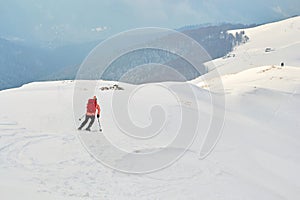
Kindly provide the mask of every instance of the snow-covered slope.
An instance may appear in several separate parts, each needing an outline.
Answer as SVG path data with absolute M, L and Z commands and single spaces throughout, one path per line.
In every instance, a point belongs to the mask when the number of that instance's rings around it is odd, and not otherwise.
M 248 30 L 250 41 L 234 50 L 236 57 L 214 60 L 221 72 L 227 106 L 213 105 L 226 111 L 222 137 L 210 155 L 204 160 L 199 159 L 201 141 L 196 139 L 184 156 L 167 168 L 152 173 L 136 175 L 121 173 L 105 166 L 93 158 L 89 153 L 102 152 L 105 157 L 114 159 L 115 154 L 111 153 L 109 147 L 102 143 L 106 138 L 130 152 L 134 151 L 146 153 L 149 148 L 165 148 L 174 135 L 180 121 L 180 116 L 174 104 L 178 101 L 187 109 L 192 111 L 198 109 L 201 115 L 201 129 L 207 129 L 210 121 L 211 95 L 223 95 L 223 90 L 218 93 L 210 93 L 208 89 L 217 87 L 218 80 L 210 74 L 192 81 L 198 101 L 196 106 L 191 103 L 189 93 L 180 89 L 180 98 L 174 101 L 162 91 L 158 84 L 146 84 L 128 101 L 134 123 L 144 126 L 151 123 L 149 107 L 161 103 L 169 114 L 161 135 L 155 140 L 142 141 L 137 145 L 123 135 L 113 120 L 111 103 L 113 92 L 124 94 L 135 87 L 130 84 L 118 83 L 125 89 L 119 91 L 101 90 L 100 87 L 113 85 L 113 82 L 98 81 L 97 89 L 92 91 L 97 95 L 102 109 L 101 119 L 103 134 L 80 132 L 76 131 L 79 115 L 73 111 L 73 94 L 76 82 L 72 81 L 44 82 L 32 83 L 19 88 L 0 92 L 0 191 L 1 199 L 157 199 L 205 199 L 214 200 L 253 199 L 292 200 L 300 198 L 300 157 L 299 153 L 300 147 L 300 72 L 298 55 L 293 51 L 299 47 L 298 39 L 292 39 L 292 36 L 299 37 L 299 18 L 293 18 L 288 20 Z M 94 147 L 96 152 L 87 152 L 82 142 L 90 140 Z M 118 157 L 121 164 L 126 161 L 133 165 L 137 164 L 129 157 Z M 268 43 L 264 38 L 269 29 L 275 32 Z M 292 66 L 277 67 L 281 60 Z M 292 56 L 283 60 L 276 58 L 284 54 Z M 274 48 L 276 51 L 264 52 L 266 46 Z M 85 92 L 92 88 L 78 88 Z M 181 85 L 178 83 L 166 83 L 175 86 Z M 82 103 L 82 114 L 85 109 L 85 103 Z M 184 129 L 189 136 L 189 126 Z M 91 128 L 97 130 L 97 123 Z M 284 33 L 284 29 L 290 30 Z M 87 101 L 83 97 L 82 102 Z M 281 36 L 286 34 L 287 38 Z
M 221 199 L 296 199 L 300 197 L 299 172 L 300 158 L 298 153 L 300 149 L 299 137 L 300 112 L 300 69 L 295 67 L 283 67 L 266 66 L 241 72 L 236 74 L 224 76 L 223 80 L 226 93 L 226 117 L 223 135 L 216 148 L 209 157 L 203 160 L 198 159 L 198 145 L 197 141 L 181 159 L 170 167 L 151 174 L 141 175 L 128 175 L 117 172 L 95 161 L 85 150 L 78 137 L 78 132 L 74 130 L 72 107 L 72 89 L 75 83 L 70 81 L 37 83 L 26 85 L 21 88 L 0 92 L 0 99 L 1 103 L 0 126 L 1 135 L 0 142 L 1 175 L 0 188 L 1 196 L 11 199 L 54 199 L 103 199 Z M 103 112 L 101 120 L 106 134 L 113 134 L 116 130 L 111 122 L 109 100 L 111 91 L 100 91 L 96 94 L 101 97 L 101 103 Z M 153 88 L 149 86 L 148 95 L 155 94 Z M 207 108 L 203 105 L 198 108 L 205 113 Z M 162 138 L 157 146 L 162 145 L 167 138 Z M 207 97 L 203 90 L 203 103 Z M 132 86 L 123 84 L 125 90 Z M 100 86 L 112 83 L 100 82 Z M 101 136 L 97 136 L 101 147 Z
M 283 61 L 286 65 L 299 67 L 300 59 L 300 16 L 285 20 L 243 30 L 234 30 L 230 31 L 234 36 L 236 32 L 245 31 L 245 35 L 249 37 L 249 41 L 236 47 L 230 54 L 230 56 L 214 60 L 207 64 L 210 70 L 217 68 L 220 74 L 226 74 L 235 73 L 246 69 L 268 65 L 280 65 Z M 210 77 L 210 73 L 205 76 Z

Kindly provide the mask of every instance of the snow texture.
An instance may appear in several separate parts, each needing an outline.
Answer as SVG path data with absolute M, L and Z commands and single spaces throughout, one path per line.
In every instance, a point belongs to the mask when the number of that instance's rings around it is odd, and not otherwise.
M 154 199 L 201 199 L 218 200 L 253 199 L 292 200 L 300 198 L 300 157 L 299 153 L 300 147 L 300 70 L 299 66 L 300 16 L 286 20 L 250 29 L 245 31 L 250 38 L 249 42 L 238 47 L 232 52 L 237 56 L 213 61 L 221 73 L 226 97 L 226 115 L 222 136 L 213 152 L 204 160 L 199 159 L 199 141 L 195 141 L 182 158 L 166 168 L 153 173 L 137 175 L 118 172 L 98 162 L 89 154 L 80 142 L 91 139 L 95 148 L 105 149 L 101 142 L 104 137 L 108 137 L 123 147 L 138 153 L 147 152 L 147 145 L 162 148 L 169 140 L 170 135 L 162 135 L 158 143 L 144 144 L 140 146 L 131 146 L 117 134 L 118 131 L 112 121 L 110 104 L 112 91 L 96 90 L 102 110 L 100 121 L 104 132 L 76 132 L 78 116 L 73 117 L 72 99 L 75 81 L 38 82 L 25 85 L 20 88 L 0 91 L 0 199 Z M 199 108 L 203 116 L 203 126 L 207 125 L 210 108 L 208 89 L 214 85 L 215 78 L 207 74 L 205 83 L 201 77 L 190 82 L 198 87 L 197 93 L 201 98 Z M 154 84 L 149 84 L 145 92 L 154 98 L 159 98 Z M 149 123 L 148 116 L 133 116 L 132 120 L 141 125 Z M 130 109 L 139 114 L 144 107 L 138 104 Z M 111 82 L 98 81 L 99 87 L 115 84 Z M 179 100 L 188 107 L 193 107 L 187 98 Z M 108 147 L 104 153 L 107 158 L 113 158 Z M 123 87 L 125 92 L 132 85 L 119 83 Z M 166 128 L 172 129 L 176 124 L 171 122 Z M 270 52 L 264 52 L 267 47 L 275 48 Z M 280 67 L 280 62 L 285 62 L 288 66 Z M 129 158 L 120 158 L 127 161 L 133 165 Z M 97 122 L 91 129 L 97 129 Z M 136 101 L 143 97 L 142 92 Z

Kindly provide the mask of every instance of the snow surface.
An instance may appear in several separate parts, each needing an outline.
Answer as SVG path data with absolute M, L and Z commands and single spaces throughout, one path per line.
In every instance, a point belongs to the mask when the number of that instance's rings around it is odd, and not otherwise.
M 299 67 L 300 59 L 300 16 L 289 19 L 260 26 L 248 29 L 240 30 L 233 30 L 228 32 L 234 35 L 236 32 L 245 31 L 245 34 L 250 38 L 248 42 L 237 47 L 230 53 L 231 57 L 216 59 L 209 63 L 206 63 L 210 71 L 218 67 L 218 72 L 223 75 L 225 74 L 236 73 L 246 69 L 268 65 L 279 65 L 283 62 L 289 66 L 295 66 Z M 266 48 L 270 48 L 271 52 L 265 52 Z M 208 74 L 204 76 L 210 78 L 213 74 Z
M 148 147 L 163 148 L 173 135 L 161 135 L 158 140 L 153 140 L 140 144 L 133 145 L 120 135 L 118 130 L 112 119 L 111 101 L 112 91 L 95 90 L 102 108 L 101 121 L 104 130 L 103 134 L 74 131 L 79 122 L 73 112 L 73 94 L 75 85 L 74 81 L 43 82 L 27 84 L 20 88 L 0 91 L 0 199 L 167 199 L 201 199 L 218 200 L 253 199 L 292 200 L 300 198 L 300 152 L 300 68 L 295 49 L 299 51 L 299 41 L 290 37 L 283 39 L 274 33 L 268 44 L 259 39 L 260 31 L 265 29 L 281 32 L 283 27 L 291 27 L 290 36 L 299 37 L 299 16 L 285 21 L 249 29 L 250 42 L 235 49 L 236 57 L 216 60 L 221 71 L 226 100 L 226 115 L 222 136 L 212 153 L 204 160 L 199 159 L 200 141 L 196 140 L 183 157 L 167 168 L 151 173 L 138 175 L 122 173 L 109 168 L 98 162 L 87 152 L 81 142 L 92 138 L 97 148 L 107 148 L 101 142 L 105 136 L 129 151 L 142 151 Z M 166 101 L 157 88 L 157 84 L 147 84 L 141 92 L 136 95 L 131 108 L 133 113 L 132 119 L 136 124 L 145 125 L 150 123 L 148 108 L 142 105 L 154 105 L 158 99 L 171 108 L 176 102 Z M 203 119 L 203 130 L 209 124 L 210 96 L 208 89 L 214 87 L 217 81 L 216 77 L 207 75 L 205 83 L 201 77 L 190 82 L 198 86 L 196 92 L 200 98 L 198 106 Z M 176 129 L 177 115 L 173 115 L 165 128 L 168 134 Z M 182 91 L 182 96 L 178 100 L 188 108 L 195 109 L 188 96 Z M 273 61 L 279 55 L 285 56 L 284 52 L 290 56 L 284 60 L 291 66 L 279 67 L 280 59 Z M 266 56 L 264 49 L 267 45 L 277 49 Z M 125 90 L 116 92 L 121 93 L 129 90 L 133 85 L 119 83 Z M 112 82 L 98 81 L 99 87 L 115 84 Z M 113 156 L 108 149 L 103 155 L 107 157 Z M 169 109 L 170 112 L 178 113 L 176 109 Z M 96 122 L 92 129 L 97 129 Z M 140 115 L 146 111 L 147 115 Z M 148 95 L 145 101 L 144 95 Z

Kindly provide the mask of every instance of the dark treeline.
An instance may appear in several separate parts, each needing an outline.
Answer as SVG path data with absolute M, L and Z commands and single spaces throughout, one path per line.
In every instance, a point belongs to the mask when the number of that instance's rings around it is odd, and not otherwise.
M 8 88 L 17 87 L 29 82 L 43 80 L 53 80 L 74 79 L 77 71 L 81 63 L 91 50 L 97 45 L 97 41 L 93 42 L 66 46 L 54 49 L 47 49 L 35 46 L 26 45 L 23 43 L 0 39 L 0 90 Z M 242 32 L 233 35 L 227 33 L 227 30 L 240 29 L 251 27 L 240 24 L 235 25 L 231 24 L 223 24 L 212 26 L 191 26 L 180 28 L 181 32 L 191 37 L 195 40 L 205 49 L 212 59 L 224 56 L 233 49 L 233 47 L 250 39 Z M 101 79 L 114 80 L 118 80 L 127 72 L 138 65 L 153 63 L 158 63 L 168 65 L 175 69 L 179 73 L 185 77 L 183 78 L 189 80 L 201 75 L 198 71 L 193 69 L 191 65 L 183 59 L 169 53 L 153 50 L 144 50 L 128 54 L 126 58 L 120 58 L 106 71 L 105 76 Z M 127 76 L 128 82 L 137 83 L 147 82 L 151 73 L 147 71 L 140 70 L 136 74 L 131 73 L 131 77 Z M 152 73 L 154 81 L 169 80 L 173 80 L 173 78 L 167 77 L 164 80 Z

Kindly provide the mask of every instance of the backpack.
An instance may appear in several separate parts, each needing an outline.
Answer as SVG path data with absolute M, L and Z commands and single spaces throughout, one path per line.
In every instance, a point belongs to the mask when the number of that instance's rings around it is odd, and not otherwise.
M 93 99 L 89 99 L 87 105 L 87 112 L 90 113 L 95 113 L 96 111 L 96 101 Z

